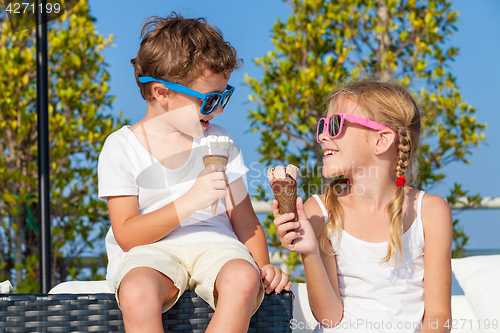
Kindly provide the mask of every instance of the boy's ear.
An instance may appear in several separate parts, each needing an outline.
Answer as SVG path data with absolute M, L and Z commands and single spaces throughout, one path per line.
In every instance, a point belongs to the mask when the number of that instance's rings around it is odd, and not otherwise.
M 396 137 L 393 131 L 389 129 L 384 129 L 379 131 L 378 131 L 376 143 L 375 148 L 375 152 L 373 152 L 377 155 L 384 153 L 389 150 L 389 149 L 393 144 L 396 140 Z
M 168 98 L 169 96 L 170 90 L 163 85 L 163 84 L 156 82 L 155 81 L 152 85 L 151 90 L 152 88 L 154 98 L 163 106 L 166 106 L 168 102 Z

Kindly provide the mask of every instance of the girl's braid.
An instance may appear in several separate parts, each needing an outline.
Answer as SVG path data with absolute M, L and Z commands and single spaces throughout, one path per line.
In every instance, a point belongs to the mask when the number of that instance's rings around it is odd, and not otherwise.
M 399 157 L 396 169 L 396 177 L 403 176 L 405 175 L 405 172 L 410 163 L 411 144 L 408 138 L 408 134 L 407 130 L 404 126 L 398 133 L 399 140 L 398 149 L 398 157 Z

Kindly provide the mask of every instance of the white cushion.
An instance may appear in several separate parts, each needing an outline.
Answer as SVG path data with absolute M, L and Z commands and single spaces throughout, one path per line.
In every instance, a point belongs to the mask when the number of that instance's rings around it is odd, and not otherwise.
M 3 293 L 10 293 L 10 292 L 12 289 L 13 288 L 11 282 L 8 280 L 7 280 L 0 283 L 0 294 Z
M 451 333 L 480 333 L 479 324 L 472 308 L 468 302 L 465 295 L 452 295 L 451 301 L 452 317 L 452 321 L 450 326 L 452 327 Z
M 292 333 L 308 333 L 313 332 L 315 325 L 319 325 L 315 319 L 309 306 L 306 285 L 305 283 L 292 283 L 292 287 L 291 290 L 295 296 L 293 308 L 293 318 L 291 322 Z
M 107 293 L 114 293 L 114 291 L 110 289 L 109 284 L 105 281 L 69 281 L 61 283 L 52 288 L 49 292 L 49 294 L 84 294 Z
M 477 318 L 476 322 L 483 333 L 486 332 L 500 332 L 500 255 L 488 255 L 486 256 L 474 256 L 452 260 L 452 266 L 454 274 Z M 454 317 L 453 319 L 458 319 L 459 323 L 462 323 L 461 318 Z

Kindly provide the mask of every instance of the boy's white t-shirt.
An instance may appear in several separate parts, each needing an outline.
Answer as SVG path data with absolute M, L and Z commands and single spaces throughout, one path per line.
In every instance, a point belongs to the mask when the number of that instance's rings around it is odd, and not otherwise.
M 107 201 L 107 197 L 133 195 L 138 196 L 139 214 L 145 214 L 156 210 L 167 205 L 187 192 L 192 186 L 200 173 L 204 168 L 202 152 L 200 145 L 201 138 L 193 140 L 192 148 L 188 159 L 182 167 L 174 170 L 166 168 L 143 147 L 129 127 L 125 126 L 108 136 L 99 157 L 98 168 L 98 198 Z M 212 210 L 210 206 L 205 209 L 197 211 L 179 226 L 158 242 L 179 245 L 187 245 L 219 242 L 233 242 L 240 243 L 233 229 L 226 211 L 225 200 L 219 199 L 217 209 L 216 216 L 212 217 Z M 108 283 L 112 283 L 115 274 L 125 254 L 117 242 L 110 227 L 105 240 L 108 258 L 107 277 Z M 226 174 L 230 183 L 245 175 L 248 170 L 245 166 L 239 148 L 233 144 L 233 149 L 229 158 Z M 211 124 L 206 135 L 221 135 L 231 137 L 229 132 L 218 125 Z

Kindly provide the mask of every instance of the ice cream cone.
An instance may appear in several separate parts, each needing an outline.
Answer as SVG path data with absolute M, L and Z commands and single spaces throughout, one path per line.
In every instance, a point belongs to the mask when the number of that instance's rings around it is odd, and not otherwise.
M 298 168 L 290 164 L 286 168 L 279 166 L 275 168 L 270 168 L 267 175 L 270 182 L 273 193 L 279 205 L 279 211 L 281 215 L 291 213 L 295 214 L 294 222 L 297 220 L 296 200 L 297 198 L 297 188 Z
M 200 145 L 202 149 L 203 163 L 204 161 L 205 168 L 210 165 L 219 164 L 223 165 L 224 167 L 227 166 L 229 157 L 231 153 L 233 142 L 233 140 L 226 136 L 220 136 L 211 135 L 201 138 Z M 212 210 L 212 215 L 215 217 L 218 204 L 218 199 L 211 204 Z M 231 192 L 229 186 L 227 189 L 227 193 L 232 203 L 232 197 Z
M 216 164 L 222 164 L 223 166 L 227 166 L 228 161 L 228 157 L 223 155 L 207 155 L 203 157 L 203 162 L 205 167 Z M 215 217 L 219 199 L 215 200 L 211 205 L 213 217 Z
M 279 204 L 279 211 L 281 215 L 291 213 L 295 213 L 295 221 L 297 216 L 296 206 L 297 192 L 297 181 L 274 181 L 271 185 L 275 198 Z

